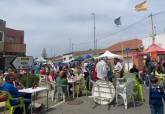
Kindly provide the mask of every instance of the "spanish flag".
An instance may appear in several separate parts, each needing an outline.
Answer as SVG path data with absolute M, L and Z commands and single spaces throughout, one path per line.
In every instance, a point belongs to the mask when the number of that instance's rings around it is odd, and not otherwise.
M 136 5 L 135 8 L 136 11 L 147 11 L 147 0 L 145 0 L 145 1 L 141 3 Z

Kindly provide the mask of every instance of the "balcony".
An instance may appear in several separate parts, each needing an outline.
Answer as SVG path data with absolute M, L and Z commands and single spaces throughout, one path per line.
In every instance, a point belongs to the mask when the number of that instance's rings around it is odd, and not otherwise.
M 18 53 L 22 53 L 26 52 L 26 45 L 25 44 L 21 44 L 7 43 L 1 43 L 0 46 L 0 52 L 5 52 Z

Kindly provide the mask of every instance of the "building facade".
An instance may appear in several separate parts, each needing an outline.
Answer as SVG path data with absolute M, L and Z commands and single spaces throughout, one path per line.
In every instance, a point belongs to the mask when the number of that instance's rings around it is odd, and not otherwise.
M 140 52 L 140 48 L 142 45 L 142 40 L 138 39 L 131 39 L 133 40 L 129 40 L 117 43 L 107 48 L 106 50 L 108 50 L 113 53 L 116 54 L 121 55 L 123 57 L 123 61 L 125 65 L 125 69 L 127 70 L 131 68 L 132 68 L 133 64 L 133 63 L 137 65 L 138 67 L 140 63 L 141 64 L 139 60 L 139 59 L 133 61 L 133 53 Z M 126 49 L 129 49 L 127 53 L 126 50 Z
M 13 67 L 11 65 L 11 63 L 15 57 L 20 56 L 25 56 L 26 54 L 26 44 L 24 42 L 24 31 L 20 30 L 17 30 L 9 28 L 6 27 L 6 23 L 5 21 L 0 19 L 0 69 L 4 71 L 7 68 Z

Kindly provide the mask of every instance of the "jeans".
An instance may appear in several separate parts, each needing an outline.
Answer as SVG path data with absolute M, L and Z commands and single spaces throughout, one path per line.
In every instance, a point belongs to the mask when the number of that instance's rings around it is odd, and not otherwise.
M 29 106 L 31 103 L 31 99 L 24 99 L 25 106 L 26 112 L 27 114 Z M 22 109 L 18 107 L 18 109 L 17 107 L 14 111 L 14 114 L 22 114 L 23 113 L 23 109 Z M 14 98 L 13 101 L 15 101 L 11 103 L 16 103 L 11 105 L 15 105 L 19 104 L 18 99 L 19 98 Z
M 147 74 L 145 77 L 146 86 L 150 86 L 151 82 L 150 82 L 153 76 L 150 74 L 151 75 Z
M 108 80 L 112 82 L 113 75 L 112 77 L 113 74 L 112 71 L 108 71 L 107 76 L 108 76 Z
M 89 80 L 90 82 L 89 77 L 89 73 L 88 72 L 84 72 L 84 77 L 86 81 L 86 85 L 88 90 L 89 90 Z
M 164 114 L 164 111 L 163 106 L 157 105 L 150 105 L 151 113 L 152 114 Z

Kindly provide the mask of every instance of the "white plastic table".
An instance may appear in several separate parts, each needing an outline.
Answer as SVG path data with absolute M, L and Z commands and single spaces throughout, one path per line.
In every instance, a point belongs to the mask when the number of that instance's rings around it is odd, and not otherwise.
M 111 103 L 115 97 L 115 89 L 112 83 L 107 81 L 99 80 L 97 81 L 93 84 L 92 93 L 92 95 L 94 99 L 95 102 L 102 105 L 106 105 Z
M 48 88 L 42 87 L 39 87 L 35 88 L 28 88 L 19 90 L 20 93 L 26 93 L 31 94 L 31 105 L 32 103 L 32 94 L 35 94 L 39 92 L 47 91 L 47 111 L 48 109 Z M 32 105 L 31 107 L 31 114 L 32 114 Z
M 74 79 L 68 79 L 68 83 L 72 84 L 73 92 L 73 98 L 75 98 L 75 86 L 74 88 L 76 80 Z
M 68 78 L 67 77 L 68 83 L 72 84 L 73 88 L 73 98 L 75 98 L 75 87 L 74 87 L 76 82 L 77 82 L 82 79 L 80 78 L 82 77 L 78 76 L 80 77 Z

